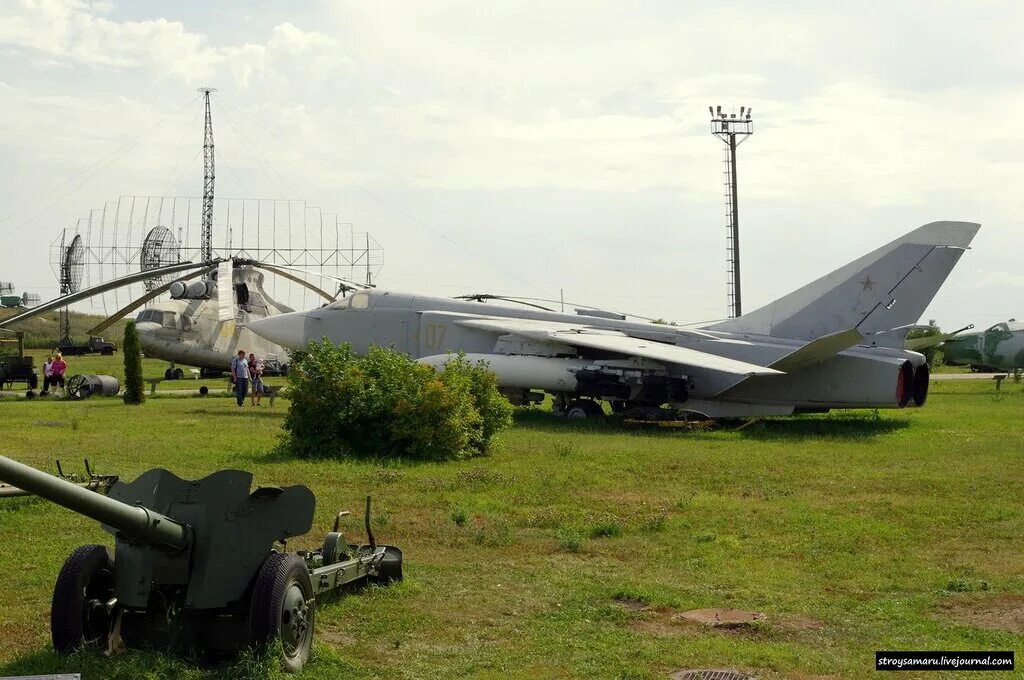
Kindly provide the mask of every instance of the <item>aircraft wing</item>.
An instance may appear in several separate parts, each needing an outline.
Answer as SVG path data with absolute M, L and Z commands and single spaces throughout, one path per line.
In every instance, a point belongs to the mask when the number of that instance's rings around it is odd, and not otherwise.
M 779 375 L 783 371 L 671 344 L 631 337 L 619 331 L 573 324 L 506 318 L 471 318 L 455 321 L 460 325 L 481 330 L 517 335 L 533 340 L 602 350 L 651 359 L 657 361 L 683 365 L 747 377 L 757 375 Z

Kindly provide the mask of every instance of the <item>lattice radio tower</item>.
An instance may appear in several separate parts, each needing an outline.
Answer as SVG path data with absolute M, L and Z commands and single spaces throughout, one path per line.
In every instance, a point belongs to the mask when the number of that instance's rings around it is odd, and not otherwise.
M 736 148 L 754 132 L 750 108 L 741 106 L 739 116 L 735 113 L 722 113 L 722 106 L 710 107 L 712 133 L 726 144 L 725 167 L 724 171 L 726 192 L 727 238 L 727 297 L 730 318 L 742 316 L 740 268 L 739 221 Z
M 210 100 L 210 94 L 216 89 L 204 87 L 197 90 L 204 95 L 205 111 L 205 118 L 203 152 L 204 156 L 204 186 L 202 203 L 200 261 L 209 261 L 213 259 L 212 241 L 213 233 L 213 219 L 215 188 L 215 167 L 214 144 Z

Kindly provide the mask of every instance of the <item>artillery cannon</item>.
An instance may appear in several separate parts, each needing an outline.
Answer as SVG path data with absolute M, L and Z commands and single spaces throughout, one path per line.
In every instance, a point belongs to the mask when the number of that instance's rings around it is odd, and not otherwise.
M 274 550 L 274 545 L 311 530 L 316 498 L 306 486 L 260 487 L 250 493 L 252 473 L 225 469 L 195 481 L 182 480 L 165 469 L 150 469 L 132 482 L 119 481 L 103 496 L 0 455 L 0 480 L 99 521 L 115 540 L 114 554 L 103 545 L 85 545 L 74 550 L 64 563 L 54 589 L 51 613 L 51 632 L 55 650 L 66 653 L 82 646 L 111 649 L 119 637 L 126 646 L 186 649 L 215 653 L 234 653 L 246 647 L 261 650 L 280 639 L 283 669 L 298 672 L 308 659 L 312 641 L 316 598 L 358 581 L 388 583 L 402 578 L 402 553 L 397 547 L 377 545 L 370 529 L 370 498 L 366 499 L 365 522 L 369 545 L 349 545 L 339 530 L 340 512 L 319 550 L 291 553 Z

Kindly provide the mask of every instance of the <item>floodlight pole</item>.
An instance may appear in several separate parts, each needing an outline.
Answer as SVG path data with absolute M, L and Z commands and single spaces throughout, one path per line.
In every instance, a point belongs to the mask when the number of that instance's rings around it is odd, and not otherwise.
M 204 263 L 213 260 L 212 245 L 213 216 L 215 173 L 214 143 L 210 102 L 210 93 L 217 91 L 213 88 L 204 87 L 197 90 L 204 95 L 205 113 L 204 140 L 203 146 L 204 162 L 204 184 L 202 204 L 200 258 Z M 203 278 L 208 278 L 209 274 L 205 274 Z
M 749 107 L 741 107 L 739 116 L 735 113 L 723 113 L 720 106 L 715 108 L 709 107 L 711 115 L 711 130 L 714 135 L 726 144 L 726 166 L 727 230 L 727 273 L 729 277 L 727 285 L 727 296 L 730 318 L 742 316 L 740 262 L 738 191 L 736 148 L 753 133 L 753 124 Z

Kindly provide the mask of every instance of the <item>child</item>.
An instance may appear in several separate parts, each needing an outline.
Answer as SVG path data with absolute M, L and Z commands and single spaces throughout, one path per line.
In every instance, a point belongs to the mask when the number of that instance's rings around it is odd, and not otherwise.
M 53 355 L 48 355 L 43 365 L 43 372 L 44 376 L 43 383 L 43 387 L 41 392 L 41 396 L 48 396 L 51 379 L 51 369 L 53 361 Z
M 248 361 L 249 365 L 249 370 L 252 382 L 251 402 L 253 406 L 261 406 L 261 399 L 264 392 L 264 386 L 262 380 L 264 368 L 263 362 L 257 359 L 254 353 L 250 353 Z

